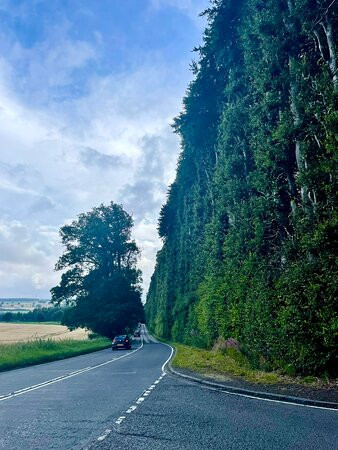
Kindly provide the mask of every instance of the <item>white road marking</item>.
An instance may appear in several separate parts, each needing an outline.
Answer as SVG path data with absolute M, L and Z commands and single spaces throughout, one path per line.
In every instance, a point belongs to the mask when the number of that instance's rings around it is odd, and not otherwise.
M 120 425 L 125 418 L 125 416 L 120 416 L 115 422 L 115 424 Z
M 210 390 L 215 390 L 221 392 L 225 394 L 242 397 L 248 398 L 260 401 L 265 401 L 274 403 L 278 403 L 308 408 L 320 409 L 333 411 L 338 412 L 337 408 L 323 407 L 325 406 L 308 405 L 280 400 L 274 399 L 269 399 L 261 397 L 258 397 L 247 394 L 236 393 L 228 391 L 223 390 L 216 387 L 210 387 L 204 384 L 205 385 L 200 385 Z M 166 375 L 165 368 L 166 364 L 170 361 L 174 351 L 173 347 L 168 344 L 161 342 L 162 344 L 167 346 L 171 349 L 171 353 L 169 357 L 162 367 L 162 377 Z M 176 372 L 180 377 L 187 378 L 185 380 L 200 381 L 198 378 L 182 374 Z M 159 381 L 155 382 L 156 385 Z
M 338 412 L 338 409 L 328 407 L 311 405 L 307 405 L 299 403 L 285 401 L 281 400 L 264 398 L 262 397 L 258 397 L 247 394 L 238 393 L 232 392 L 226 390 L 221 387 L 217 387 L 209 386 L 205 383 L 201 384 L 199 379 L 195 377 L 184 375 L 186 374 L 179 374 L 178 372 L 178 376 L 185 379 L 183 381 L 190 384 L 196 386 L 198 382 L 200 387 L 204 389 L 220 392 L 224 394 L 229 395 L 247 398 L 259 401 L 263 401 L 275 403 L 279 403 L 294 406 L 309 408 L 319 409 L 333 411 Z M 172 372 L 175 373 L 175 371 Z
M 136 405 L 140 405 L 146 398 L 146 397 L 150 395 L 151 391 L 157 386 L 167 373 L 164 370 L 166 365 L 171 358 L 173 353 L 173 349 L 170 345 L 169 347 L 171 348 L 171 353 L 169 357 L 162 366 L 161 371 L 162 369 L 162 373 L 156 381 L 147 389 L 143 392 L 142 396 L 141 396 L 136 400 L 136 404 L 131 406 L 126 410 L 126 414 L 130 414 L 131 413 L 137 409 Z M 125 416 L 122 416 L 116 420 L 114 424 L 120 425 L 125 418 Z
M 50 380 L 18 390 L 10 393 L 6 394 L 0 396 L 0 402 L 13 398 L 17 396 L 22 395 L 35 390 L 51 385 L 82 374 L 106 365 L 123 358 L 131 355 L 139 350 L 143 347 L 143 340 L 141 346 L 134 350 L 119 357 L 111 359 L 105 362 L 99 364 L 74 371 L 62 376 L 57 377 Z
M 137 405 L 139 405 L 149 396 L 151 392 L 160 382 L 164 377 L 166 375 L 165 368 L 166 365 L 172 357 L 174 350 L 172 347 L 167 344 L 163 344 L 170 348 L 171 352 L 169 357 L 164 363 L 161 368 L 162 373 L 156 381 L 147 389 L 143 393 L 135 402 L 135 404 L 130 406 L 126 411 L 125 414 L 130 414 L 137 409 Z M 143 344 L 143 339 L 146 343 L 153 342 L 158 342 L 149 336 L 144 325 L 142 328 L 141 340 L 142 338 L 142 346 Z M 127 416 L 120 416 L 115 422 L 116 425 L 120 425 Z M 103 440 L 107 436 L 103 435 L 97 440 Z
M 112 430 L 111 429 L 107 429 L 106 431 L 105 429 L 105 433 L 97 438 L 98 441 L 102 441 L 107 438 L 109 434 L 110 434 Z
M 137 399 L 134 405 L 130 406 L 126 411 L 125 414 L 129 414 L 136 410 L 137 409 L 137 405 L 140 405 L 157 385 L 153 384 L 148 389 L 143 392 L 142 396 Z M 120 416 L 115 422 L 115 424 L 120 425 L 122 422 L 126 417 L 127 416 Z M 155 383 L 159 383 L 163 377 L 163 375 L 162 374 L 155 382 Z M 103 440 L 107 436 L 103 435 L 98 438 L 98 440 Z
M 312 405 L 308 405 L 297 403 L 279 400 L 270 399 L 252 396 L 244 394 L 227 392 L 223 391 L 223 393 L 230 395 L 232 395 L 258 400 L 276 403 L 280 403 L 288 405 L 298 406 L 302 407 L 320 409 L 333 411 L 338 412 L 338 409 L 334 408 Z
M 133 405 L 125 412 L 129 414 L 138 408 L 137 407 L 136 405 L 135 405 Z

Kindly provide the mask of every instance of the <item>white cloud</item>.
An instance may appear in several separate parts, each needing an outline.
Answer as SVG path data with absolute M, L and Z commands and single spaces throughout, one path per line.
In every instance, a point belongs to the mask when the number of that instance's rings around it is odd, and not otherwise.
M 66 21 L 54 25 L 50 24 L 46 38 L 38 42 L 34 46 L 25 47 L 18 41 L 12 42 L 8 36 L 2 34 L 1 38 L 11 52 L 7 55 L 8 64 L 19 68 L 22 75 L 14 78 L 13 88 L 20 93 L 30 105 L 50 104 L 57 101 L 61 101 L 78 95 L 78 90 L 86 88 L 85 78 L 80 87 L 76 82 L 78 70 L 83 70 L 90 65 L 94 64 L 100 55 L 99 49 L 87 41 L 70 38 L 71 24 Z M 27 20 L 27 11 L 23 10 L 21 16 Z
M 102 202 L 107 204 L 112 200 L 124 204 L 130 213 L 135 212 L 136 225 L 134 234 L 142 250 L 140 266 L 143 271 L 144 287 L 146 291 L 153 268 L 156 251 L 160 245 L 156 230 L 156 226 L 160 205 L 164 201 L 167 184 L 172 181 L 178 150 L 178 139 L 171 132 L 169 122 L 179 109 L 180 99 L 169 80 L 164 67 L 148 65 L 146 61 L 143 66 L 130 73 L 91 79 L 87 96 L 52 105 L 48 108 L 29 108 L 12 91 L 4 76 L 0 85 L 0 139 L 2 143 L 0 155 L 0 214 L 4 220 L 20 220 L 22 233 L 27 235 L 29 229 L 34 227 L 38 231 L 30 233 L 26 241 L 15 237 L 10 237 L 8 247 L 3 243 L 2 251 L 9 257 L 2 265 L 0 277 L 1 296 L 10 291 L 23 293 L 25 284 L 26 295 L 46 294 L 59 277 L 51 270 L 61 251 L 60 247 L 53 244 L 48 250 L 48 256 L 38 246 L 45 241 L 40 227 L 51 223 L 57 230 L 64 222 Z M 168 83 L 168 91 L 163 93 L 163 86 Z M 12 226 L 11 233 L 18 229 Z
M 116 73 L 95 74 L 95 70 L 77 80 L 76 74 L 98 63 L 102 44 L 100 36 L 90 43 L 70 37 L 70 25 L 66 22 L 50 28 L 44 40 L 26 49 L 17 42 L 6 41 L 7 54 L 0 55 L 0 252 L 0 296 L 46 296 L 50 288 L 58 282 L 59 274 L 53 272 L 54 265 L 62 251 L 58 241 L 57 231 L 63 224 L 72 220 L 79 214 L 101 203 L 108 203 L 112 200 L 122 204 L 135 218 L 134 235 L 142 251 L 140 267 L 143 271 L 144 287 L 146 291 L 153 269 L 156 252 L 161 246 L 156 227 L 160 207 L 164 200 L 168 184 L 173 181 L 179 147 L 178 137 L 172 134 L 169 124 L 181 108 L 181 100 L 190 76 L 187 63 L 191 55 L 177 61 L 174 66 L 168 64 L 160 52 L 137 54 L 134 62 L 127 64 Z M 153 8 L 160 8 L 164 3 L 178 9 L 195 21 L 199 12 L 204 9 L 206 0 L 153 0 Z M 23 7 L 15 13 L 27 18 L 27 7 Z
M 55 263 L 55 256 L 60 250 L 58 234 L 57 229 L 52 227 L 45 227 L 38 224 L 34 226 L 24 224 L 18 221 L 0 221 L 0 283 L 2 296 L 28 296 L 47 297 L 50 286 L 57 282 L 59 277 L 53 270 Z

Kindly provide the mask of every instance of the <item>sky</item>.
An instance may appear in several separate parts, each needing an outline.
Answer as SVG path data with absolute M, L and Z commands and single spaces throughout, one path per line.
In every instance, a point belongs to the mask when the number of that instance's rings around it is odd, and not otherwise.
M 135 224 L 133 234 L 142 252 L 139 266 L 143 272 L 143 288 L 146 293 L 154 266 L 156 253 L 162 247 L 156 229 L 160 207 L 164 203 L 168 186 L 174 179 L 180 143 L 169 125 L 182 108 L 182 99 L 192 75 L 188 67 L 194 57 L 192 49 L 201 43 L 205 20 L 198 15 L 209 5 L 207 0 L 0 0 L 0 297 L 25 297 L 50 298 L 49 290 L 58 283 L 60 274 L 54 271 L 55 264 L 62 251 L 58 229 L 98 204 L 120 203 L 133 216 Z

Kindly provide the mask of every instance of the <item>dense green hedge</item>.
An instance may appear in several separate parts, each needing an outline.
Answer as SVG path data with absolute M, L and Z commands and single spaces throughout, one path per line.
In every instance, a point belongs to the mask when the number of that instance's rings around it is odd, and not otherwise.
M 335 174 L 338 122 L 337 103 L 336 42 L 330 30 L 338 25 L 333 3 L 322 0 L 217 0 L 207 12 L 208 22 L 202 47 L 198 49 L 198 59 L 192 65 L 195 76 L 184 99 L 184 110 L 175 120 L 174 128 L 183 142 L 175 181 L 169 190 L 168 199 L 161 211 L 158 230 L 165 243 L 158 256 L 147 299 L 146 311 L 149 328 L 160 336 L 203 347 L 210 347 L 218 336 L 238 338 L 246 354 L 257 367 L 282 369 L 288 373 L 335 373 L 337 362 L 337 340 L 338 324 L 336 280 L 337 276 L 336 254 L 334 248 L 337 226 L 336 199 L 337 186 Z

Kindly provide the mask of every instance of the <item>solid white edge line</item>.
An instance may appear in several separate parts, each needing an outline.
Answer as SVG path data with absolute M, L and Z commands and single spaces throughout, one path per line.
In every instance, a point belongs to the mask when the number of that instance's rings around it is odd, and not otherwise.
M 174 352 L 174 348 L 168 344 L 163 342 L 160 342 L 152 338 L 153 342 L 159 342 L 159 343 L 168 347 L 171 349 L 171 352 L 169 357 L 164 363 L 162 366 L 161 371 L 162 369 L 162 376 L 166 374 L 165 369 L 165 367 L 172 357 L 172 356 Z M 145 325 L 143 326 L 143 330 L 147 335 L 151 336 L 148 331 Z M 150 340 L 149 337 L 148 339 Z
M 51 385 L 82 374 L 106 365 L 123 358 L 131 355 L 139 350 L 143 348 L 143 340 L 141 340 L 141 346 L 129 353 L 127 353 L 121 356 L 93 366 L 91 366 L 71 372 L 65 375 L 57 377 L 53 379 L 45 381 L 36 385 L 30 386 L 10 393 L 6 394 L 0 396 L 0 402 L 3 401 L 8 400 L 17 396 Z
M 221 392 L 224 394 L 248 398 L 260 401 L 265 401 L 275 403 L 279 403 L 289 405 L 309 408 L 325 410 L 338 412 L 337 408 L 332 408 L 328 407 L 312 405 L 307 405 L 299 403 L 284 401 L 283 400 L 271 399 L 260 397 L 253 396 L 246 394 L 236 393 L 224 390 L 220 385 L 220 388 L 209 386 L 206 384 L 200 382 L 201 380 L 195 377 L 185 375 L 177 372 L 173 370 L 173 373 L 178 375 L 178 376 L 186 379 L 191 380 L 196 384 L 196 382 L 200 383 L 204 387 L 210 390 L 213 390 Z M 170 360 L 172 356 L 174 351 L 173 347 L 166 343 L 160 342 L 162 344 L 167 346 L 171 348 L 171 352 L 170 356 L 167 360 L 162 367 L 162 371 L 164 375 L 166 374 L 165 367 Z
M 226 388 L 219 387 L 215 386 L 215 387 L 200 382 L 201 380 L 195 377 L 188 376 L 184 374 L 181 374 L 173 370 L 173 373 L 182 378 L 187 382 L 192 383 L 196 385 L 198 384 L 205 389 L 216 391 L 228 395 L 236 396 L 253 399 L 253 400 L 270 402 L 275 403 L 279 403 L 294 406 L 326 410 L 338 412 L 338 410 L 334 408 L 324 407 L 323 406 L 307 405 L 299 403 L 284 401 L 283 400 L 271 399 L 260 397 L 253 396 L 248 394 L 244 394 L 227 391 Z
M 87 371 L 91 368 L 89 367 L 81 369 L 69 373 L 41 383 L 15 391 L 11 393 L 5 394 L 0 396 L 0 401 L 11 396 L 15 394 L 18 395 L 18 394 L 22 394 L 30 390 L 33 390 L 38 388 L 43 387 L 51 382 L 55 382 L 62 381 L 62 379 L 71 377 Z

